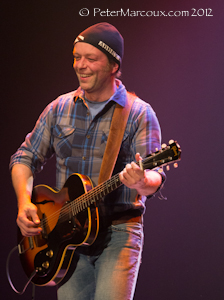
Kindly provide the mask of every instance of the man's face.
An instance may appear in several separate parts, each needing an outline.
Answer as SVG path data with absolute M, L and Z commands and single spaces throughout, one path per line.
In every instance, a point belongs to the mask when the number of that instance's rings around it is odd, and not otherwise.
M 78 42 L 75 46 L 73 53 L 74 55 L 74 62 L 73 66 L 77 75 L 81 87 L 85 92 L 85 96 L 90 100 L 95 100 L 93 98 L 99 98 L 97 96 L 110 94 L 111 84 L 112 80 L 112 76 L 114 73 L 114 69 L 116 72 L 117 65 L 112 65 L 110 64 L 107 56 L 101 51 L 95 47 L 88 43 Z

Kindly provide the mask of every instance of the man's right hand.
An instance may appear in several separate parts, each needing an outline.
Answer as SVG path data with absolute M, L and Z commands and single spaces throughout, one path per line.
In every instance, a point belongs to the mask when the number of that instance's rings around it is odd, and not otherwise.
M 37 214 L 37 207 L 31 202 L 31 198 L 33 185 L 33 175 L 30 168 L 25 165 L 17 163 L 13 166 L 12 171 L 12 178 L 13 186 L 15 190 L 17 196 L 18 204 L 18 209 L 17 224 L 19 227 L 23 236 L 31 236 L 40 234 L 42 229 L 38 226 L 40 225 L 40 220 Z
M 19 227 L 23 236 L 27 236 L 27 237 L 40 234 L 41 230 L 42 231 L 41 227 L 37 226 L 40 224 L 40 220 L 37 214 L 37 207 L 32 203 L 28 201 L 23 204 L 22 203 L 19 207 L 17 219 L 17 224 Z

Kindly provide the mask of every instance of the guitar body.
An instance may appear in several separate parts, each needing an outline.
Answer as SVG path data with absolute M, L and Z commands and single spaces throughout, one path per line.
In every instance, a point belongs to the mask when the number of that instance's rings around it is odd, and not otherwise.
M 64 277 L 68 270 L 75 250 L 77 246 L 87 246 L 92 244 L 96 238 L 99 228 L 99 223 L 98 210 L 95 203 L 83 207 L 82 203 L 79 204 L 79 197 L 92 189 L 92 183 L 88 176 L 77 174 L 72 174 L 68 179 L 63 187 L 59 192 L 45 185 L 39 185 L 34 188 L 32 197 L 32 201 L 37 207 L 38 211 L 38 215 L 41 221 L 40 227 L 42 228 L 41 234 L 37 236 L 27 237 L 23 237 L 19 229 L 18 234 L 18 245 L 21 263 L 28 278 L 32 277 L 32 282 L 37 285 L 47 285 L 52 286 L 58 284 Z M 70 207 L 78 203 L 79 212 Z

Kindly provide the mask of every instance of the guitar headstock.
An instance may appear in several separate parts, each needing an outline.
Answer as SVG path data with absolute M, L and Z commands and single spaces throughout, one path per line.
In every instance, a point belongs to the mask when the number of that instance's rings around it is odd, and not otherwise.
M 178 143 L 172 140 L 171 139 L 168 146 L 164 144 L 162 146 L 161 150 L 159 150 L 149 155 L 144 159 L 143 158 L 142 163 L 143 169 L 156 169 L 154 168 L 165 166 L 169 164 L 174 163 L 174 167 L 176 167 L 175 162 L 179 161 L 181 158 L 181 151 L 180 147 Z

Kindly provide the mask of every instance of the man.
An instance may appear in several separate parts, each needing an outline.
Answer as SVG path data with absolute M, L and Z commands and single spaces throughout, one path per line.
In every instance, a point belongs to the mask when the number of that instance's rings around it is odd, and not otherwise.
M 114 110 L 117 103 L 124 107 L 130 97 L 121 81 L 116 78 L 121 66 L 123 54 L 123 38 L 115 27 L 107 23 L 99 23 L 88 28 L 77 37 L 74 43 L 74 68 L 81 86 L 75 91 L 61 96 L 47 106 L 39 118 L 33 131 L 27 135 L 26 140 L 11 158 L 12 180 L 18 201 L 18 213 L 17 222 L 23 236 L 31 236 L 41 234 L 41 228 L 36 206 L 31 202 L 31 193 L 33 185 L 33 174 L 41 169 L 47 158 L 56 155 L 56 184 L 58 188 L 62 188 L 67 178 L 73 173 L 88 175 L 97 186 L 100 169 Z M 156 171 L 143 171 L 135 162 L 160 147 L 160 129 L 158 121 L 150 105 L 136 97 L 133 104 L 129 115 L 120 150 L 114 170 L 114 174 L 119 173 L 119 177 L 123 185 L 107 196 L 99 205 L 100 223 L 100 230 L 97 238 L 93 245 L 86 247 L 81 246 L 76 249 L 72 264 L 68 275 L 58 290 L 58 299 L 68 300 L 73 299 L 118 300 L 133 299 L 134 292 L 140 263 L 143 243 L 143 223 L 142 216 L 145 210 L 146 197 L 154 194 L 162 184 L 164 175 Z

